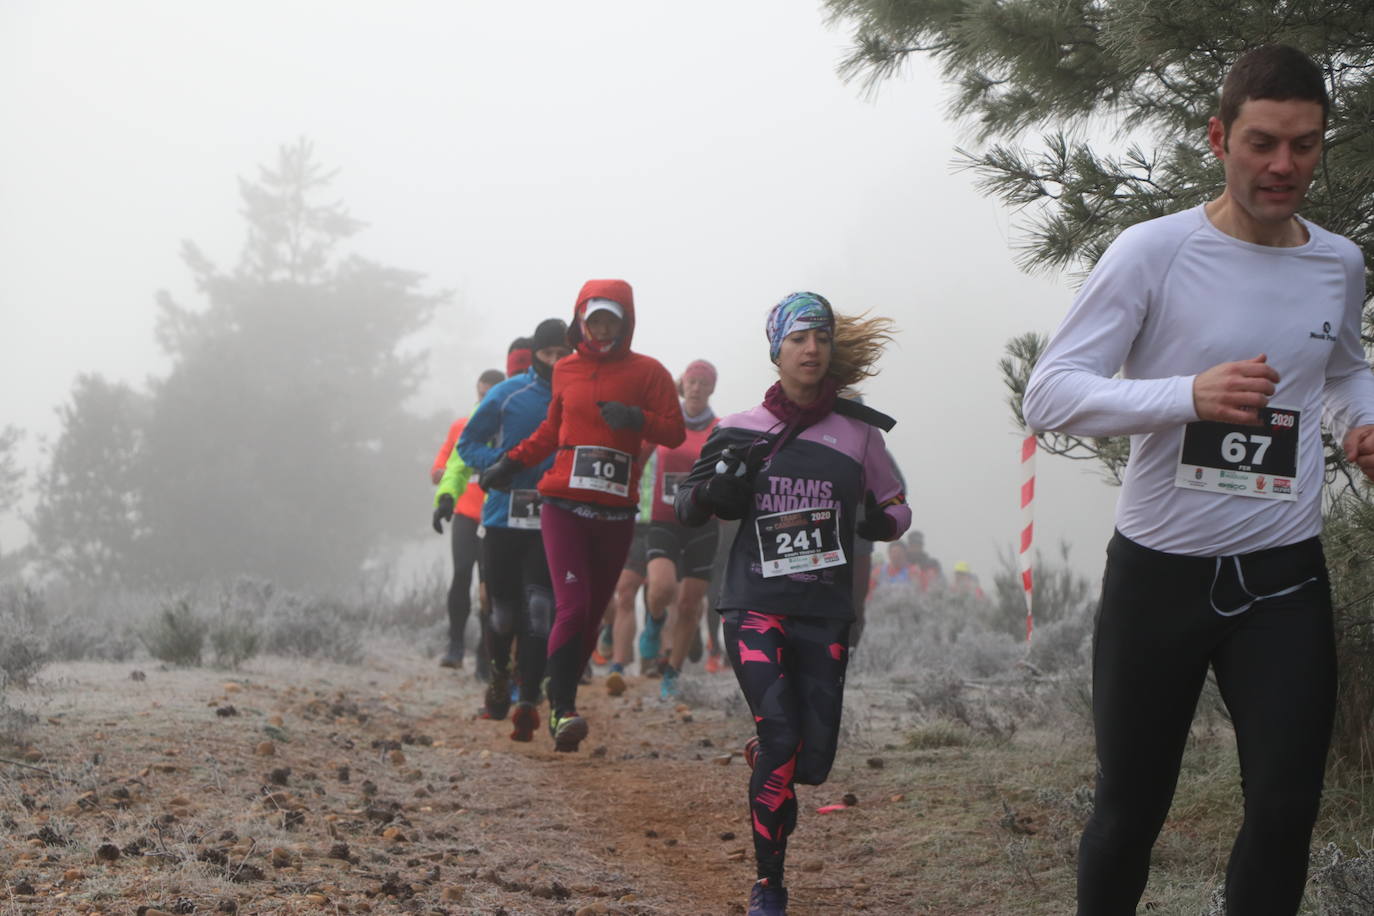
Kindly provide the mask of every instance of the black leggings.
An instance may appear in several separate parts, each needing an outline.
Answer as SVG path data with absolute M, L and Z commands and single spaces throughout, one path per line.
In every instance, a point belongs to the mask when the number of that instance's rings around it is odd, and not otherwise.
M 782 885 L 787 839 L 797 823 L 797 806 L 793 784 L 820 785 L 827 779 L 836 753 L 847 662 L 849 621 L 809 617 L 785 617 L 752 611 L 728 610 L 722 612 L 725 648 L 756 723 L 759 744 L 749 788 L 758 876 Z
M 1336 682 L 1332 609 L 1323 553 L 1318 539 L 1232 558 L 1183 557 L 1150 550 L 1117 533 L 1110 543 L 1094 640 L 1093 707 L 1098 763 L 1095 808 L 1080 842 L 1078 866 L 1078 916 L 1133 914 L 1148 877 L 1150 851 L 1170 807 L 1190 726 L 1210 665 L 1234 725 L 1244 796 L 1243 821 L 1231 853 L 1226 879 L 1227 914 L 1290 916 L 1298 911 L 1305 883 L 1311 833 L 1317 814 L 1333 720 Z
M 451 547 L 453 563 L 453 575 L 447 598 L 450 640 L 461 644 L 471 607 L 471 590 L 474 565 L 478 564 L 480 540 L 478 536 L 478 522 L 467 516 L 455 513 L 451 522 Z
M 518 635 L 517 656 L 520 701 L 538 702 L 544 676 L 548 637 L 553 614 L 553 595 L 540 531 L 488 526 L 483 541 L 485 577 L 492 606 L 489 635 L 492 671 L 496 673 L 508 671 L 512 642 Z

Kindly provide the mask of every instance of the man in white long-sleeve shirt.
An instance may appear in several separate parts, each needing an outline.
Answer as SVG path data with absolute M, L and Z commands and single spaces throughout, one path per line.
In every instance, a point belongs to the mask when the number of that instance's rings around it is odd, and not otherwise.
M 1329 104 L 1320 69 L 1298 49 L 1274 44 L 1248 52 L 1235 63 L 1224 84 L 1219 112 L 1208 124 L 1208 141 L 1226 171 L 1222 196 L 1202 206 L 1130 227 L 1105 252 L 1031 376 L 1023 404 L 1030 427 L 1088 436 L 1131 435 L 1131 449 L 1108 555 L 1094 645 L 1094 712 L 1098 765 L 1095 809 L 1078 849 L 1079 916 L 1132 914 L 1147 881 L 1150 850 L 1167 814 L 1198 695 L 1211 665 L 1234 723 L 1245 793 L 1245 814 L 1226 875 L 1228 914 L 1295 914 L 1300 904 L 1334 712 L 1335 660 L 1329 585 L 1321 548 L 1322 418 L 1365 474 L 1374 474 L 1374 382 L 1358 336 L 1365 295 L 1363 258 L 1355 244 L 1296 216 L 1320 157 Z

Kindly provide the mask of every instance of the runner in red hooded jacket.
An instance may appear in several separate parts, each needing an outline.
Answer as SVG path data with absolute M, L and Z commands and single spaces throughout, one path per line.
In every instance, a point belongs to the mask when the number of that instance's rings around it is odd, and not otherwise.
M 556 598 L 556 616 L 548 644 L 549 727 L 557 750 L 574 752 L 588 733 L 587 722 L 576 713 L 577 682 L 595 647 L 599 620 L 613 592 L 632 539 L 642 465 L 638 459 L 646 442 L 675 447 L 685 440 L 685 426 L 672 377 L 657 360 L 631 351 L 635 316 L 632 289 L 624 280 L 590 280 L 579 293 L 568 337 L 574 352 L 555 366 L 549 412 L 542 425 L 481 475 L 482 487 L 502 489 L 520 468 L 534 465 L 556 452 L 555 463 L 540 481 L 544 544 Z

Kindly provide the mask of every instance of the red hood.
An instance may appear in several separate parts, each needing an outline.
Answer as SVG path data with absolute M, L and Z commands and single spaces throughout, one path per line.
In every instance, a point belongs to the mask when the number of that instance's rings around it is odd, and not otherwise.
M 632 289 L 626 281 L 615 279 L 588 280 L 582 288 L 575 304 L 573 320 L 569 323 L 568 338 L 569 344 L 584 356 L 594 359 L 617 359 L 630 352 L 635 325 L 635 312 Z M 608 299 L 621 305 L 624 310 L 624 324 L 621 335 L 613 349 L 604 353 L 584 345 L 582 319 L 587 301 L 594 298 Z

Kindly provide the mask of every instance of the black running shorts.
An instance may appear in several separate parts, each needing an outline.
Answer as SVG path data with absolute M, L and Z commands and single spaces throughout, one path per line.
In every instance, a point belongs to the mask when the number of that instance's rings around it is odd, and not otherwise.
M 646 548 L 648 525 L 636 523 L 634 534 L 623 568 L 636 574 L 641 578 L 647 577 L 647 563 Z
M 647 559 L 651 561 L 660 557 L 670 559 L 675 563 L 679 580 L 690 577 L 709 581 L 714 563 L 718 537 L 718 526 L 714 524 L 691 528 L 676 523 L 652 522 L 649 527 L 647 542 Z

